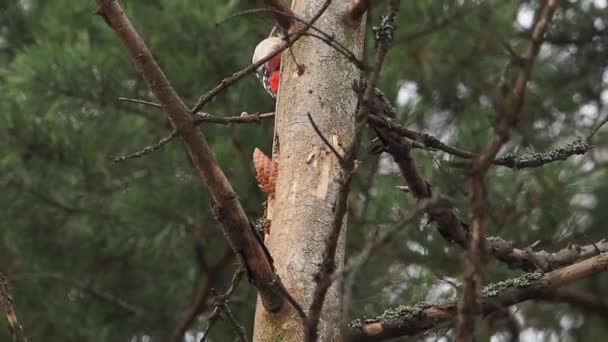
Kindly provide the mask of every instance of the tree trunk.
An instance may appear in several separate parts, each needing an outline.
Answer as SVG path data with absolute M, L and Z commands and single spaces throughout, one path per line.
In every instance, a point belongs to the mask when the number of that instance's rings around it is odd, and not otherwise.
M 360 78 L 359 71 L 347 58 L 325 43 L 313 37 L 305 36 L 293 45 L 291 53 L 288 49 L 283 53 L 280 91 L 277 103 L 275 150 L 279 169 L 271 227 L 266 243 L 274 259 L 274 264 L 287 290 L 306 312 L 310 305 L 316 284 L 313 279 L 319 268 L 325 248 L 326 237 L 330 232 L 341 174 L 341 170 L 338 160 L 314 130 L 306 114 L 310 114 L 322 133 L 339 152 L 350 144 L 354 130 L 354 116 L 357 104 L 357 97 L 351 86 Z M 281 311 L 273 314 L 266 311 L 258 300 L 255 320 L 254 341 L 303 341 L 302 321 L 289 304 L 285 303 Z M 333 2 L 315 24 L 317 28 L 333 36 L 357 56 L 362 56 L 365 17 L 356 27 L 349 26 L 344 19 L 348 4 L 346 0 Z M 340 341 L 340 328 L 341 294 L 339 286 L 334 284 L 327 293 L 319 327 L 319 341 Z M 294 11 L 299 17 L 312 18 L 327 0 L 295 0 Z M 345 229 L 343 229 L 336 255 L 336 266 L 342 265 L 344 260 Z

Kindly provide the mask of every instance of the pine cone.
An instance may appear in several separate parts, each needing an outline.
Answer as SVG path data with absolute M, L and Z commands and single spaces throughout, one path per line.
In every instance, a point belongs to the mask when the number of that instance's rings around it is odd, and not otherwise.
M 256 178 L 258 182 L 258 186 L 266 193 L 270 196 L 273 196 L 275 192 L 276 181 L 278 176 L 278 167 L 277 163 L 266 156 L 262 151 L 255 147 L 253 154 L 253 162 L 256 173 Z

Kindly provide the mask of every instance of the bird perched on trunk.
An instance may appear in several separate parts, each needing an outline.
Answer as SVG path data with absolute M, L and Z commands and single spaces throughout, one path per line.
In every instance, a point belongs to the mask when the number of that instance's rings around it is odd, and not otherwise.
M 277 96 L 280 80 L 281 54 L 278 54 L 258 67 L 256 71 L 256 75 L 259 80 L 268 94 L 274 98 Z M 372 114 L 389 119 L 396 116 L 395 110 L 390 104 L 384 95 L 379 89 L 375 88 L 373 96 L 369 103 L 369 109 Z M 252 63 L 256 63 L 277 51 L 285 43 L 283 39 L 279 37 L 269 37 L 260 42 L 256 47 L 253 54 Z M 367 81 L 363 79 L 353 85 L 353 90 L 361 96 Z
M 256 75 L 269 95 L 275 98 L 278 92 L 280 80 L 281 54 L 277 54 L 269 60 L 264 63 L 265 64 L 260 65 L 256 71 Z M 276 37 L 269 37 L 260 42 L 256 47 L 253 54 L 252 63 L 256 63 L 277 51 L 284 43 L 283 39 Z
M 281 54 L 279 53 L 261 65 L 256 70 L 256 75 L 259 80 L 268 94 L 274 98 L 277 96 L 280 83 Z M 368 104 L 369 113 L 376 116 L 384 119 L 391 120 L 396 117 L 396 112 L 383 93 L 376 87 Z M 285 44 L 284 40 L 279 37 L 269 37 L 260 42 L 256 47 L 253 54 L 252 63 L 254 64 L 274 53 Z M 373 127 L 376 131 L 380 139 L 374 139 L 372 146 L 372 151 L 376 153 L 380 153 L 386 149 L 388 144 L 387 139 L 381 139 L 387 134 L 380 134 L 384 131 L 379 127 Z M 361 79 L 353 83 L 353 90 L 361 97 L 365 88 L 367 83 L 367 79 Z

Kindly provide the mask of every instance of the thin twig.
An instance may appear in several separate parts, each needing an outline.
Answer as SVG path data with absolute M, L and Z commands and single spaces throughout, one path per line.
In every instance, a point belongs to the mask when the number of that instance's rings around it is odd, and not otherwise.
M 228 301 L 235 291 L 245 272 L 240 266 L 234 273 L 229 287 L 224 294 L 217 297 L 215 301 L 215 306 L 211 314 L 207 317 L 208 325 L 207 329 L 203 333 L 203 335 L 200 340 L 201 342 L 205 342 L 210 331 L 215 322 L 220 318 L 227 308 Z M 240 336 L 242 332 L 243 331 L 238 329 L 241 328 L 236 321 L 234 322 L 238 328 L 237 327 L 237 332 Z
M 307 112 L 307 116 L 314 130 L 323 142 L 332 152 L 336 157 L 339 161 L 341 165 L 344 161 L 342 156 L 336 149 L 328 140 L 322 133 L 315 122 L 314 121 L 310 113 L 311 112 Z
M 138 99 L 122 97 L 119 97 L 118 100 L 122 101 L 129 102 L 151 106 L 159 108 L 161 108 L 163 107 L 159 104 L 154 102 Z
M 226 318 L 227 318 L 234 328 L 237 334 L 240 341 L 243 342 L 248 342 L 248 340 L 245 327 L 239 324 L 235 317 L 227 305 L 224 305 L 222 310 Z
M 369 259 L 377 251 L 391 241 L 394 236 L 410 223 L 411 223 L 422 214 L 426 212 L 430 207 L 441 205 L 446 205 L 438 198 L 429 198 L 420 201 L 411 209 L 389 228 L 382 230 L 382 232 L 372 240 L 368 240 L 362 251 L 350 258 L 348 264 L 337 270 L 332 276 L 332 282 L 347 276 L 353 279 L 358 271 Z M 352 282 L 345 281 L 345 292 L 349 292 L 348 288 L 352 286 Z
M 249 114 L 244 112 L 240 116 L 222 117 L 215 116 L 205 113 L 196 113 L 194 124 L 199 125 L 203 123 L 210 123 L 227 125 L 231 124 L 235 124 L 258 123 L 262 120 L 269 119 L 274 117 L 274 112 Z M 139 151 L 124 156 L 114 157 L 112 162 L 117 163 L 132 159 L 141 158 L 156 151 L 174 139 L 179 134 L 175 129 L 168 135 L 155 144 L 146 147 Z
M 587 139 L 590 141 L 595 135 L 608 121 L 608 113 L 592 130 Z
M 239 116 L 234 116 L 224 117 L 216 116 L 209 114 L 200 112 L 195 114 L 195 125 L 199 125 L 203 123 L 210 123 L 227 125 L 234 124 L 258 123 L 262 121 L 262 120 L 274 118 L 275 112 L 259 113 L 255 113 L 251 114 L 244 112 Z
M 320 40 L 330 46 L 343 55 L 358 68 L 361 70 L 368 70 L 371 68 L 355 56 L 353 52 L 349 50 L 337 41 L 335 40 L 333 36 L 327 36 L 313 33 L 308 33 L 304 34 Z
M 132 159 L 141 158 L 147 155 L 156 151 L 168 143 L 174 138 L 178 135 L 177 130 L 173 130 L 169 135 L 163 138 L 153 145 L 147 146 L 141 150 L 124 156 L 114 157 L 113 160 L 114 163 L 120 163 Z

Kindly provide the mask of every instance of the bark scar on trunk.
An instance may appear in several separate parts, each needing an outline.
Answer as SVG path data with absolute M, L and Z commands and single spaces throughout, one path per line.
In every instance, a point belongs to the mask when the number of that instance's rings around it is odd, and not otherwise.
M 323 199 L 327 196 L 330 180 L 331 170 L 333 166 L 333 155 L 331 151 L 322 151 L 319 155 L 320 163 L 319 170 L 320 168 L 319 182 L 313 194 L 318 198 Z

